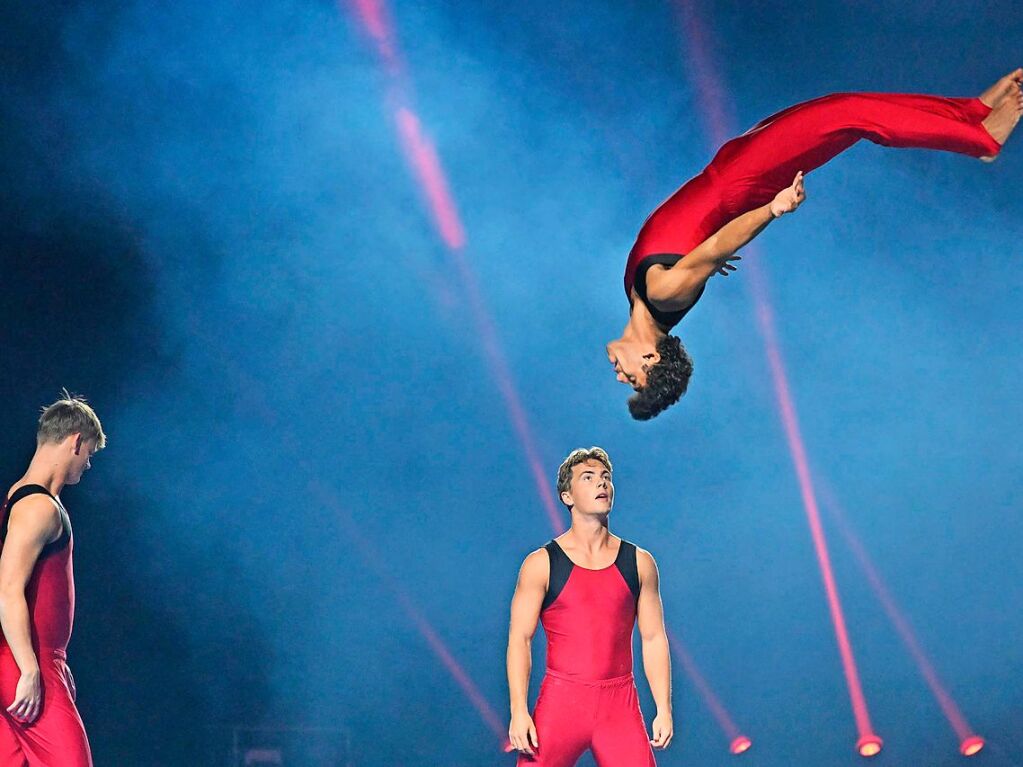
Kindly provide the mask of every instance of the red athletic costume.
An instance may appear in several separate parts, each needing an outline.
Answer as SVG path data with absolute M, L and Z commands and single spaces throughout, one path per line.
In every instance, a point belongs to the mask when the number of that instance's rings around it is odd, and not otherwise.
M 652 767 L 655 762 L 642 717 L 633 676 L 632 635 L 636 619 L 639 588 L 635 546 L 623 539 L 614 565 L 596 571 L 573 565 L 555 540 L 546 545 L 551 564 L 549 584 L 540 617 L 547 639 L 547 664 L 533 716 L 539 744 L 535 757 L 519 755 L 518 767 L 572 767 L 587 748 L 591 750 L 599 767 Z
M 21 673 L 5 640 L 0 634 L 0 759 L 1 767 L 92 767 L 91 753 L 83 725 L 75 705 L 75 685 L 66 661 L 66 649 L 71 633 L 74 612 L 73 547 L 70 519 L 60 502 L 39 485 L 27 485 L 16 490 L 0 509 L 0 537 L 6 538 L 11 507 L 26 496 L 41 493 L 50 497 L 58 506 L 63 528 L 60 538 L 46 546 L 41 553 L 26 588 L 33 644 L 39 664 L 43 696 L 42 712 L 33 723 L 26 725 L 13 719 L 5 709 L 13 702 Z
M 963 99 L 920 95 L 848 93 L 834 94 L 790 107 L 762 121 L 743 135 L 724 144 L 707 167 L 663 202 L 645 222 L 627 261 L 624 284 L 631 303 L 633 286 L 646 304 L 645 273 L 651 262 L 671 265 L 733 219 L 771 201 L 777 193 L 791 185 L 798 171 L 810 172 L 862 139 L 886 146 L 940 149 L 978 157 L 998 154 L 1001 147 L 980 123 L 992 111 L 977 98 Z M 683 317 L 684 312 L 655 312 L 656 321 L 671 327 Z

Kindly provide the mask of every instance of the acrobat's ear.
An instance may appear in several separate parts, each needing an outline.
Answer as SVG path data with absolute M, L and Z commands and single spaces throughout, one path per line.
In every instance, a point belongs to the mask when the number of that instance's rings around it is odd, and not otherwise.
M 654 352 L 647 353 L 643 355 L 643 365 L 642 367 L 644 371 L 649 371 L 650 367 L 660 362 L 661 356 L 659 352 L 655 350 Z

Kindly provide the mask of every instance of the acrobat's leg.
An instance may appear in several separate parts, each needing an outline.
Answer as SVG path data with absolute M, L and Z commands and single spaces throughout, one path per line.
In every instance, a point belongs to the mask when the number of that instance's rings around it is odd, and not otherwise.
M 617 767 L 624 764 L 633 767 L 655 767 L 656 763 L 638 702 L 638 694 L 634 683 L 630 678 L 629 683 L 603 689 L 599 720 L 595 728 L 592 750 L 598 767 Z
M 592 725 L 593 711 L 598 702 L 592 689 L 584 685 L 545 677 L 540 690 L 533 716 L 539 745 L 535 756 L 519 755 L 516 767 L 573 767 L 589 745 Z
M 738 215 L 770 201 L 776 193 L 790 185 L 797 171 L 811 172 L 863 138 L 890 147 L 935 149 L 960 153 L 975 157 L 996 155 L 1002 147 L 976 119 L 989 107 L 979 101 L 917 95 L 864 93 L 842 93 L 827 96 L 792 107 L 769 118 L 741 136 L 725 144 L 712 161 L 711 166 L 733 215 Z
M 73 679 L 65 661 L 63 651 L 53 654 L 41 649 L 39 654 L 43 693 L 43 705 L 41 715 L 30 725 L 23 725 L 6 716 L 6 724 L 20 746 L 26 767 L 92 767 L 93 763 L 87 737 L 80 717 L 74 703 L 75 694 Z M 10 739 L 6 733 L 0 740 L 0 744 Z

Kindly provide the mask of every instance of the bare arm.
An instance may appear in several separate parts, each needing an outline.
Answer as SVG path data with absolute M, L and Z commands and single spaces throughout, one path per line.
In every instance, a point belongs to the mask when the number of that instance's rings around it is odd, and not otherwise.
M 637 609 L 639 630 L 642 642 L 642 654 L 644 669 L 657 709 L 652 728 L 653 734 L 652 745 L 658 748 L 667 748 L 671 741 L 673 734 L 671 695 L 671 668 L 669 648 L 663 616 L 663 609 L 659 591 L 659 577 L 655 561 L 648 551 L 637 549 L 637 565 L 640 582 L 640 592 Z
M 43 546 L 59 537 L 61 530 L 60 514 L 50 498 L 39 495 L 26 498 L 15 505 L 11 511 L 7 534 L 0 557 L 0 623 L 4 636 L 21 673 L 14 701 L 8 709 L 14 717 L 27 722 L 34 721 L 42 704 L 38 661 L 32 646 L 30 619 L 25 590 Z
M 511 717 L 509 736 L 512 746 L 523 753 L 534 754 L 533 748 L 538 746 L 535 726 L 528 712 L 528 686 L 531 667 L 531 641 L 535 633 L 549 578 L 549 558 L 545 550 L 539 549 L 527 557 L 522 565 L 511 605 L 511 614 L 507 655 L 507 671 L 509 686 Z
M 647 296 L 658 308 L 667 311 L 684 309 L 691 305 L 708 279 L 716 273 L 726 275 L 736 268 L 729 262 L 740 259 L 735 253 L 753 240 L 771 221 L 797 208 L 805 198 L 802 172 L 799 172 L 790 187 L 778 193 L 772 202 L 748 212 L 732 220 L 695 248 L 670 269 L 650 271 L 647 275 Z

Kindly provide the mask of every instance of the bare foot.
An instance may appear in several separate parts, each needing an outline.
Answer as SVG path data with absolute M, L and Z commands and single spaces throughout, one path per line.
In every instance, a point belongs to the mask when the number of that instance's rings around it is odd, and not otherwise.
M 1018 92 L 1023 81 L 1023 68 L 1019 68 L 1001 78 L 980 95 L 980 100 L 987 106 L 991 108 L 997 107 L 1001 103 L 1003 99 L 1011 94 L 1014 88 Z
M 1018 87 L 1008 97 L 1004 97 L 981 124 L 999 145 L 1003 145 L 1017 125 L 1023 113 L 1023 94 Z M 981 157 L 983 161 L 990 162 L 994 160 L 995 155 Z

